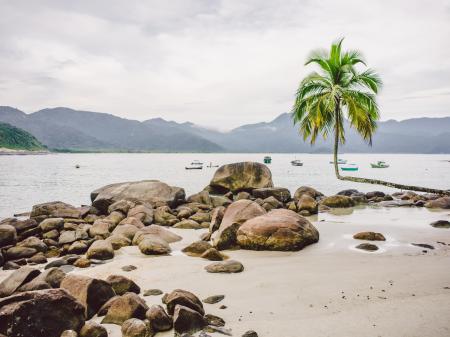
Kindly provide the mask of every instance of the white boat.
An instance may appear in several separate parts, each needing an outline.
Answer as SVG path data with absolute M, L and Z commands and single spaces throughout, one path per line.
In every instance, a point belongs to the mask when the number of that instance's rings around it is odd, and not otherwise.
M 342 165 L 347 163 L 347 160 L 339 159 L 338 158 L 337 163 L 338 165 Z M 334 164 L 334 161 L 330 161 L 330 164 Z
M 207 166 L 209 168 L 216 168 L 220 166 L 218 165 L 213 165 L 211 161 Z
M 292 166 L 303 166 L 303 162 L 302 164 L 301 160 L 292 160 L 291 162 Z
M 203 169 L 203 163 L 197 160 L 194 160 L 191 164 L 185 167 L 186 170 L 199 170 Z
M 358 171 L 359 167 L 358 168 L 357 164 L 350 163 L 350 164 L 345 165 L 340 167 L 342 171 Z

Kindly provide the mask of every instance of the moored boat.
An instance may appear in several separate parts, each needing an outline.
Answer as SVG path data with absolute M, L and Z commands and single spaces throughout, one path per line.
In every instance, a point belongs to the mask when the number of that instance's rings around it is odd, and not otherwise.
M 358 167 L 356 164 L 346 164 L 348 165 L 342 166 L 339 168 L 343 171 L 358 171 L 359 168 Z
M 198 170 L 203 168 L 203 163 L 197 160 L 194 160 L 191 164 L 185 167 L 186 170 L 193 170 L 197 169 Z
M 272 160 L 273 159 L 269 156 L 265 156 L 263 160 L 264 163 L 266 164 L 270 164 Z
M 299 160 L 292 160 L 291 162 L 292 166 L 303 166 L 303 163 Z
M 337 163 L 338 165 L 342 165 L 347 163 L 347 160 L 339 159 L 338 158 Z M 330 164 L 334 164 L 334 161 L 330 161 Z
M 388 168 L 389 166 L 386 162 L 382 161 L 378 161 L 377 163 L 372 163 L 370 164 L 372 168 Z

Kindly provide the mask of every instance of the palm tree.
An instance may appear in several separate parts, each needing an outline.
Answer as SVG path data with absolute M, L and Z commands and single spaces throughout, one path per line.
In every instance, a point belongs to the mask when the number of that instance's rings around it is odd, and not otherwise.
M 297 91 L 295 103 L 292 110 L 294 123 L 299 124 L 304 140 L 310 138 L 310 143 L 314 144 L 320 132 L 324 138 L 334 133 L 334 166 L 336 177 L 341 180 L 382 185 L 401 189 L 442 194 L 450 194 L 450 191 L 414 186 L 410 186 L 379 180 L 340 175 L 338 167 L 338 153 L 339 143 L 345 144 L 344 120 L 347 119 L 351 127 L 355 128 L 360 135 L 371 145 L 373 135 L 377 127 L 377 122 L 379 118 L 379 111 L 376 99 L 376 95 L 383 84 L 379 76 L 374 70 L 367 68 L 363 72 L 357 70 L 356 65 L 367 66 L 360 52 L 355 50 L 347 51 L 342 51 L 342 39 L 332 43 L 330 51 L 319 50 L 312 52 L 305 65 L 313 63 L 319 65 L 320 73 L 313 72 L 304 78 Z

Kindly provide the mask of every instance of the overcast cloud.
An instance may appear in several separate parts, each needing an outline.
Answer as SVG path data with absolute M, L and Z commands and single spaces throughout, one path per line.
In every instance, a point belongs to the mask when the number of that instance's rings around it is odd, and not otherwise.
M 371 1 L 351 0 L 334 1 L 284 0 L 231 0 L 91 1 L 56 0 L 52 1 L 0 0 L 0 105 L 11 105 L 29 113 L 47 107 L 63 106 L 92 111 L 107 112 L 127 118 L 142 120 L 157 117 L 179 121 L 189 121 L 225 130 L 241 124 L 270 120 L 291 108 L 295 91 L 300 78 L 313 69 L 302 66 L 311 49 L 326 47 L 337 37 L 346 36 L 345 47 L 361 49 L 370 65 L 380 73 L 385 84 L 379 99 L 383 120 L 428 116 L 450 116 L 450 2 L 438 0 Z

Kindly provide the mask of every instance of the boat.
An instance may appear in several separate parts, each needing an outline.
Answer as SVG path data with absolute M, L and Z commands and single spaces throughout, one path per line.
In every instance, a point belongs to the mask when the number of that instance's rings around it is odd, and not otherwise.
M 75 164 L 75 168 L 78 168 L 76 169 L 80 168 L 80 166 L 78 163 L 76 166 Z
M 348 165 L 342 166 L 339 168 L 343 171 L 358 171 L 359 168 L 358 167 L 356 164 L 346 164 Z
M 269 156 L 265 156 L 263 160 L 265 164 L 270 164 L 272 160 L 273 159 Z
M 191 164 L 185 167 L 186 170 L 195 170 L 195 169 L 199 170 L 203 168 L 203 163 L 197 160 L 194 160 Z
M 390 166 L 383 161 L 379 161 L 376 163 L 372 163 L 370 164 L 372 168 L 387 168 Z
M 338 165 L 342 165 L 347 163 L 347 160 L 339 159 L 338 158 L 337 163 Z M 330 161 L 330 164 L 334 164 L 334 161 Z
M 218 165 L 213 165 L 211 161 L 208 166 L 207 164 L 208 169 L 209 168 L 216 168 L 220 166 Z
M 303 163 L 299 160 L 292 160 L 291 162 L 292 166 L 303 166 Z

